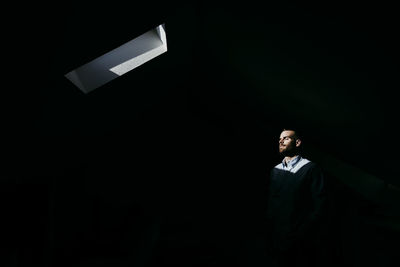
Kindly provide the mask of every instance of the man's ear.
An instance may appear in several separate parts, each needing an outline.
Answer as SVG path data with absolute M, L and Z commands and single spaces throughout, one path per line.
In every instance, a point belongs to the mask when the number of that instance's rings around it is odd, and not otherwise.
M 301 144 L 301 140 L 300 139 L 296 139 L 296 147 L 299 147 Z

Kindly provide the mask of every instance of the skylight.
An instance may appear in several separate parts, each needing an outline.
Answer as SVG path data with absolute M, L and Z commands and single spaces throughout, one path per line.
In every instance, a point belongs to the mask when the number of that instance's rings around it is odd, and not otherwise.
M 82 91 L 86 94 L 120 76 L 125 74 L 143 64 L 167 51 L 167 43 L 166 38 L 165 25 L 161 24 L 155 28 L 150 30 L 134 39 L 107 53 L 65 74 L 65 77 L 78 87 Z

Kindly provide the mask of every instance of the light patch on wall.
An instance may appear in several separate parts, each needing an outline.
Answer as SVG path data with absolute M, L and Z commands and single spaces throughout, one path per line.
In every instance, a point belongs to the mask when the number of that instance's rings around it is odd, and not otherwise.
M 105 54 L 89 62 L 66 74 L 65 77 L 78 87 L 82 91 L 86 94 L 120 76 L 125 74 L 130 71 L 167 51 L 167 43 L 166 38 L 165 25 L 161 24 L 136 38 Z

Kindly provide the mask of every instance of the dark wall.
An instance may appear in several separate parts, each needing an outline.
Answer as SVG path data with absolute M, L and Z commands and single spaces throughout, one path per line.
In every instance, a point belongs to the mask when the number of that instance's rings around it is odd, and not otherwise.
M 389 9 L 369 6 L 313 6 L 289 4 L 254 5 L 194 3 L 179 5 L 142 3 L 88 4 L 67 2 L 63 5 L 18 7 L 15 15 L 22 22 L 7 40 L 14 53 L 9 53 L 12 83 L 7 83 L 3 140 L 5 157 L 2 178 L 6 216 L 17 219 L 8 223 L 7 244 L 17 243 L 17 253 L 11 249 L 4 257 L 5 262 L 24 266 L 125 265 L 144 266 L 257 265 L 266 263 L 262 238 L 266 175 L 280 159 L 276 152 L 277 138 L 282 128 L 288 125 L 300 126 L 310 144 L 390 183 L 398 183 L 393 165 L 397 142 L 382 146 L 382 141 L 389 137 L 396 118 L 396 101 L 391 95 L 396 84 L 392 67 L 396 56 L 390 29 L 394 20 Z M 397 213 L 388 211 L 390 207 L 370 201 L 333 177 L 328 177 L 331 184 L 331 224 L 326 238 L 327 254 L 322 256 L 329 264 L 344 266 L 372 265 L 391 266 L 398 233 L 390 226 Z M 76 88 L 62 75 L 161 23 L 166 23 L 168 52 L 87 95 Z M 389 214 L 390 219 L 375 223 Z

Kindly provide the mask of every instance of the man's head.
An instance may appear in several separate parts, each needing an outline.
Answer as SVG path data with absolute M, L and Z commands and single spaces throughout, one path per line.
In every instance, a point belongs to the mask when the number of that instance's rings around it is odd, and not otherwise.
M 279 140 L 279 152 L 282 156 L 287 157 L 285 156 L 292 157 L 299 154 L 302 141 L 301 142 L 300 136 L 299 136 L 297 131 L 289 129 L 285 129 L 281 132 Z

